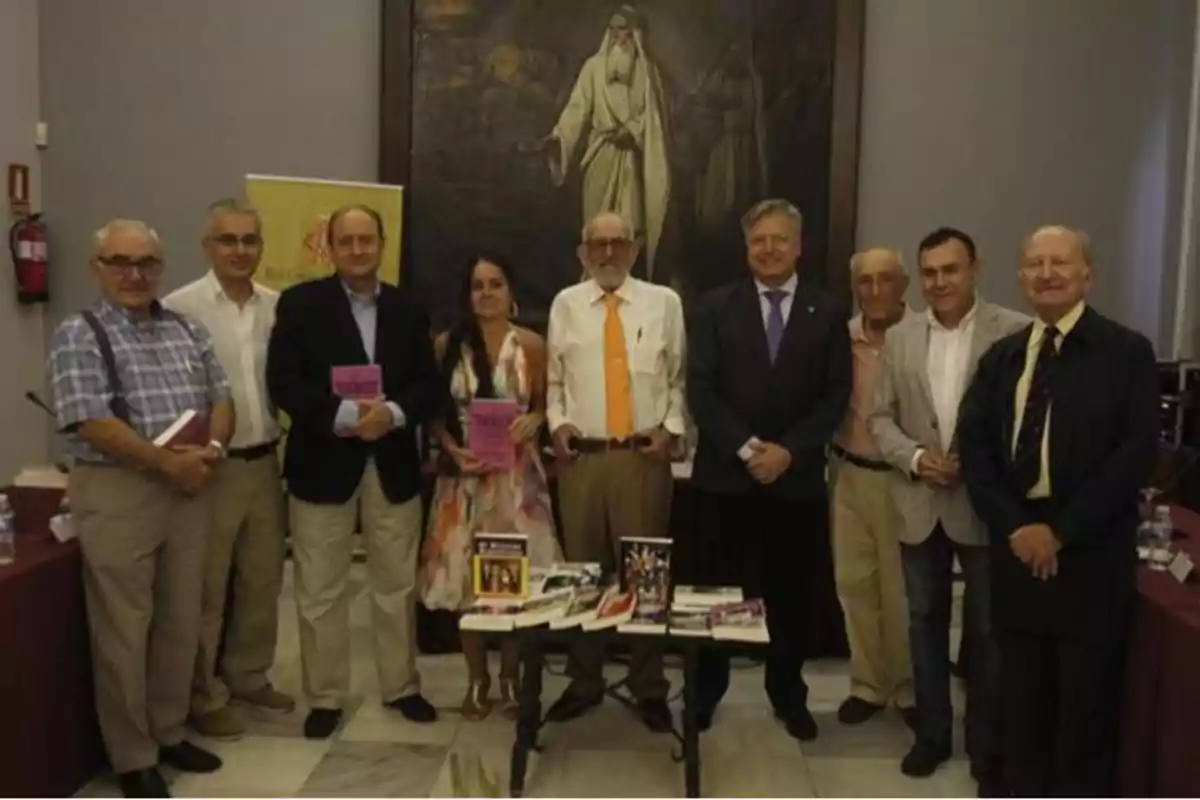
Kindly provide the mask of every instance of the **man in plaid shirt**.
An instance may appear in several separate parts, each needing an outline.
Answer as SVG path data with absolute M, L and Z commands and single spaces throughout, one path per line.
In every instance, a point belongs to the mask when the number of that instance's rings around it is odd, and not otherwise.
M 72 315 L 55 331 L 49 361 L 52 397 L 60 429 L 68 434 L 75 462 L 67 487 L 82 550 L 99 723 L 109 757 L 126 797 L 166 797 L 169 793 L 156 765 L 162 762 L 182 771 L 211 772 L 222 766 L 219 758 L 183 740 L 199 632 L 202 582 L 212 505 L 208 489 L 214 460 L 221 458 L 234 424 L 226 376 L 214 355 L 207 330 L 197 322 L 164 310 L 157 299 L 163 264 L 158 235 L 141 221 L 114 220 L 95 233 L 91 270 L 104 296 L 85 313 Z M 153 441 L 188 410 L 207 416 L 209 444 L 160 448 Z M 106 364 L 103 341 L 111 347 L 112 364 Z

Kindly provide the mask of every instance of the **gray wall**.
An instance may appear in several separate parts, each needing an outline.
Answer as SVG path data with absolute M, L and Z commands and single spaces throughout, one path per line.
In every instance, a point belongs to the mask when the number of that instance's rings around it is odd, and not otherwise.
M 984 292 L 994 300 L 1024 307 L 1016 282 L 1017 251 L 1022 237 L 1040 224 L 1054 222 L 1082 227 L 1092 233 L 1099 261 L 1093 300 L 1100 309 L 1143 331 L 1164 349 L 1170 346 L 1192 47 L 1194 0 L 869 0 L 865 49 L 858 242 L 901 246 L 912 265 L 920 235 L 944 223 L 960 227 L 975 236 L 985 262 Z
M 199 246 L 203 208 L 212 200 L 239 192 L 246 172 L 372 181 L 376 176 L 379 41 L 378 0 L 102 0 L 41 0 L 42 114 L 51 127 L 51 146 L 45 156 L 44 190 L 47 205 L 55 217 L 55 243 L 63 268 L 79 270 L 76 279 L 55 296 L 53 311 L 58 319 L 92 300 L 96 290 L 84 274 L 90 232 L 114 216 L 144 218 L 156 227 L 166 243 L 168 267 L 164 280 L 168 289 L 199 276 L 203 269 Z
M 1020 306 L 1014 270 L 1017 243 L 1034 225 L 1054 219 L 1091 230 L 1100 256 L 1096 304 L 1163 343 L 1169 342 L 1194 2 L 1167 0 L 867 0 L 859 225 L 859 243 L 899 245 L 911 259 L 919 235 L 940 224 L 956 224 L 976 235 L 989 265 L 983 288 L 996 300 Z M 170 287 L 199 275 L 199 211 L 209 200 L 238 190 L 245 171 L 366 180 L 376 178 L 379 31 L 377 0 L 209 0 L 205 2 L 134 0 L 41 0 L 41 101 L 53 140 L 44 163 L 44 192 L 54 223 L 56 257 L 63 270 L 79 269 L 78 278 L 59 286 L 52 309 L 56 319 L 90 300 L 94 289 L 83 276 L 88 232 L 113 215 L 143 216 L 158 226 L 168 245 Z M 28 49 L 32 37 L 16 35 L 16 44 Z M 30 8 L 34 0 L 16 0 L 16 7 Z
M 6 202 L 0 213 L 5 242 L 0 249 L 0 358 L 0 418 L 3 422 L 3 434 L 0 438 L 0 485 L 6 485 L 21 465 L 43 463 L 47 456 L 48 420 L 42 412 L 24 400 L 24 392 L 29 389 L 40 390 L 43 384 L 45 345 L 45 310 L 41 307 L 24 307 L 17 304 L 13 269 L 7 244 L 7 230 L 12 223 Z M 0 4 L 0 171 L 0 180 L 7 180 L 7 163 L 25 163 L 31 167 L 31 197 L 35 211 L 38 206 L 40 173 L 35 138 L 38 108 L 38 0 L 3 0 Z

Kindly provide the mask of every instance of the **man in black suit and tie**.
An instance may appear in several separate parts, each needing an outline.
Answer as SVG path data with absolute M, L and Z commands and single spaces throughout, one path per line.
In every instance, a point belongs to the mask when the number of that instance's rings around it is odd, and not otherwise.
M 1157 449 L 1158 408 L 1156 359 L 1147 338 L 1100 315 L 1084 303 L 1092 279 L 1090 247 L 1085 233 L 1059 226 L 1039 228 L 1025 243 L 1018 277 L 1037 315 L 1032 325 L 996 343 L 983 358 L 963 404 L 958 428 L 963 475 L 973 503 L 989 530 L 992 554 L 993 629 L 1000 652 L 1003 750 L 1008 786 L 1016 797 L 1106 796 L 1111 790 L 1119 677 L 1135 580 L 1139 490 L 1149 478 Z
M 711 292 L 702 299 L 691 327 L 687 379 L 689 404 L 700 435 L 693 470 L 698 525 L 683 544 L 683 572 L 692 583 L 740 585 L 746 597 L 765 600 L 770 641 L 766 666 L 766 690 L 775 711 L 794 738 L 814 740 L 818 728 L 806 705 L 808 691 L 800 673 L 820 606 L 836 604 L 831 560 L 825 448 L 846 413 L 852 382 L 852 362 L 846 311 L 824 291 L 799 284 L 795 267 L 801 251 L 801 214 L 787 200 L 765 200 L 742 219 L 752 277 Z M 729 659 L 715 650 L 705 650 L 698 671 L 699 723 L 706 730 L 729 682 Z
M 281 294 L 268 350 L 267 381 L 272 401 L 291 418 L 284 467 L 288 487 L 304 691 L 311 710 L 305 724 L 305 736 L 325 739 L 339 726 L 350 685 L 349 581 L 355 528 L 360 522 L 367 553 L 367 577 L 377 669 L 383 702 L 415 722 L 430 722 L 437 716 L 434 709 L 420 694 L 416 663 L 414 592 L 421 529 L 420 462 L 415 431 L 435 411 L 439 387 L 426 312 L 402 291 L 378 280 L 385 233 L 378 213 L 366 206 L 347 206 L 330 215 L 328 241 L 337 275 L 294 286 Z M 349 386 L 342 367 L 378 367 L 379 381 L 373 386 Z M 374 383 L 369 372 L 362 382 Z

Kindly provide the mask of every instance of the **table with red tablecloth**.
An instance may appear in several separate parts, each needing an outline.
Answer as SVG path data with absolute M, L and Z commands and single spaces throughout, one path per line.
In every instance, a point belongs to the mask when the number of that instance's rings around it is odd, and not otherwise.
M 1153 572 L 1141 566 L 1138 577 L 1138 593 L 1130 639 L 1122 709 L 1117 785 L 1122 796 L 1159 797 L 1200 797 L 1200 699 L 1200 584 L 1194 575 L 1183 585 L 1166 572 Z M 1200 515 L 1178 505 L 1172 509 L 1173 520 L 1182 537 L 1175 543 L 1200 563 Z
M 17 535 L 17 560 L 0 568 L 0 796 L 71 796 L 103 768 L 104 758 L 94 709 L 91 667 L 79 548 L 76 542 L 61 544 L 44 532 Z

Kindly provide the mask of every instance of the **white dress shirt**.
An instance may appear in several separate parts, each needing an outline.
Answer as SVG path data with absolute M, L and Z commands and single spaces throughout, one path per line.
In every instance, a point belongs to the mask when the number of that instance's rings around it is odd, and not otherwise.
M 956 427 L 960 403 L 966 388 L 966 378 L 970 365 L 970 357 L 978 299 L 955 328 L 948 328 L 940 322 L 931 310 L 926 312 L 929 327 L 926 369 L 936 417 L 942 454 L 949 453 Z M 925 449 L 918 449 L 913 458 L 912 471 L 917 472 L 916 466 Z
M 769 292 L 776 289 L 785 292 L 780 304 L 780 309 L 786 331 L 798 283 L 798 276 L 794 273 L 780 287 L 771 287 L 755 278 L 754 282 L 758 293 L 765 331 L 769 325 L 769 319 L 772 308 L 772 304 L 768 296 Z M 754 456 L 753 446 L 762 443 L 757 437 L 751 437 L 738 451 L 738 457 L 746 463 Z
M 614 292 L 621 300 L 618 311 L 624 333 L 630 373 L 635 432 L 642 432 L 661 427 L 677 437 L 685 433 L 684 408 L 685 327 L 681 300 L 674 290 L 628 277 L 622 286 Z M 606 313 L 603 291 L 592 279 L 563 289 L 551 304 L 547 342 L 547 419 L 551 432 L 568 423 L 574 425 L 585 438 L 609 439 L 605 382 L 604 328 Z
M 279 293 L 257 283 L 253 284 L 253 294 L 241 308 L 228 298 L 211 269 L 204 277 L 174 291 L 163 300 L 163 306 L 197 320 L 209 331 L 217 358 L 228 376 L 236 419 L 234 434 L 228 444 L 230 448 L 246 448 L 273 441 L 279 437 L 279 428 L 266 386 L 265 372 L 268 338 L 274 322 Z

